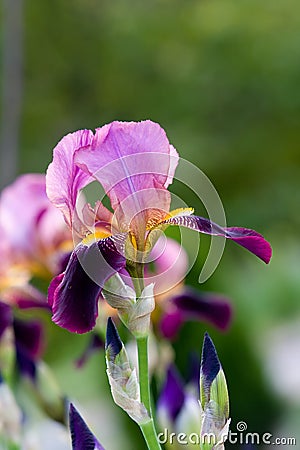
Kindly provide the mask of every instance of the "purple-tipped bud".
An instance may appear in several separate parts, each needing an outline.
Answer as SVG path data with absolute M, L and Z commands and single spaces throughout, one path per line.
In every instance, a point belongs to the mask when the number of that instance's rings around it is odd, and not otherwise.
M 90 430 L 72 403 L 70 405 L 69 413 L 70 427 L 72 442 L 72 449 L 75 450 L 104 450 L 104 449 Z
M 210 389 L 211 384 L 216 377 L 221 367 L 221 365 L 214 345 L 207 331 L 205 334 L 201 360 L 201 376 L 203 377 L 204 387 L 205 391 Z
M 205 333 L 202 354 L 200 373 L 200 401 L 203 413 L 202 415 L 201 434 L 203 440 L 201 448 L 206 450 L 216 448 L 224 444 L 227 437 L 230 423 L 229 414 L 229 400 L 227 386 L 225 376 L 223 371 L 214 345 L 207 332 Z M 214 436 L 213 442 L 207 442 L 207 436 Z
M 113 359 L 121 352 L 123 345 L 113 321 L 111 317 L 109 317 L 108 320 L 107 324 L 106 339 L 105 348 L 107 352 L 108 348 L 110 353 L 110 358 Z

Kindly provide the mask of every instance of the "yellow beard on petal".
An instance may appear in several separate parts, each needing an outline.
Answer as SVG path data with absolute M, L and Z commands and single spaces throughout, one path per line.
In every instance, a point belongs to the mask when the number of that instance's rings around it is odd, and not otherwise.
M 167 213 L 164 217 L 160 217 L 159 220 L 155 220 L 157 218 L 153 218 L 155 219 L 153 220 L 149 220 L 147 224 L 147 230 L 153 230 L 165 221 L 173 217 L 180 216 L 185 216 L 193 214 L 194 210 L 193 208 L 178 208 L 171 211 Z
M 189 207 L 185 208 L 178 208 L 169 212 L 163 220 L 164 221 L 169 219 L 173 217 L 180 216 L 188 216 L 194 213 L 194 209 Z
M 102 229 L 99 229 L 94 232 L 89 234 L 84 238 L 83 237 L 82 243 L 86 245 L 89 245 L 97 241 L 108 237 L 111 236 L 111 233 L 106 230 Z

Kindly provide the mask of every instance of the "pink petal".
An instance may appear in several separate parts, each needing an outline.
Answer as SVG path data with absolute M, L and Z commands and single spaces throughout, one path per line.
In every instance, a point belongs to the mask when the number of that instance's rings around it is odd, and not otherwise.
M 163 294 L 171 290 L 176 286 L 183 281 L 188 271 L 188 257 L 186 251 L 178 242 L 173 239 L 162 236 L 158 240 L 151 251 L 150 258 L 151 263 L 154 264 L 154 273 L 147 271 L 147 265 L 145 274 L 147 283 L 155 283 L 155 294 L 158 295 Z
M 0 199 L 0 225 L 5 237 L 1 233 L 2 239 L 5 239 L 10 250 L 17 253 L 19 258 L 22 257 L 24 258 L 33 253 L 36 246 L 36 225 L 39 217 L 47 208 L 51 206 L 47 197 L 45 187 L 45 176 L 41 174 L 27 174 L 19 177 L 10 185 L 2 191 Z
M 78 194 L 80 190 L 92 181 L 89 175 L 76 166 L 74 162 L 74 153 L 80 148 L 85 148 L 92 144 L 93 138 L 93 133 L 89 130 L 80 130 L 67 135 L 58 143 L 53 152 L 53 161 L 48 167 L 46 179 L 47 194 L 51 202 L 63 212 L 67 224 L 72 227 L 76 216 L 76 212 L 75 208 Z
M 148 220 L 152 209 L 166 213 L 169 209 L 170 196 L 166 189 L 172 180 L 177 163 L 178 156 L 176 150 L 171 146 L 163 129 L 155 123 L 148 120 L 141 122 L 114 122 L 97 129 L 92 145 L 87 148 L 79 149 L 76 153 L 75 160 L 78 165 L 101 183 L 110 199 L 113 208 L 123 228 L 127 228 L 133 217 L 142 213 L 145 215 L 144 220 Z

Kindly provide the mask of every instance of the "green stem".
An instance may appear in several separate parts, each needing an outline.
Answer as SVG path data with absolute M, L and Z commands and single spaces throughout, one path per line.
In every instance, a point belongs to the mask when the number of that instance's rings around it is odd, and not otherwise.
M 151 408 L 150 391 L 149 380 L 148 357 L 148 337 L 138 338 L 137 340 L 138 356 L 139 374 L 140 394 L 142 403 L 144 404 L 149 414 L 151 418 L 152 416 Z
M 151 405 L 150 388 L 149 381 L 148 358 L 148 337 L 147 337 L 137 339 L 138 357 L 139 373 L 139 377 L 140 391 L 141 401 L 144 405 L 148 412 L 150 417 L 150 421 L 140 425 L 144 438 L 147 444 L 149 450 L 154 450 L 161 449 L 157 436 L 152 416 Z
M 162 450 L 158 440 L 152 415 L 151 406 L 150 386 L 149 381 L 148 352 L 148 336 L 140 338 L 137 339 L 138 358 L 140 393 L 141 400 L 148 412 L 150 419 L 149 421 L 140 425 L 143 435 L 149 450 Z M 130 268 L 130 272 L 135 289 L 137 298 L 139 298 L 144 288 L 144 275 L 143 273 L 144 267 L 142 263 L 137 263 L 135 266 Z
M 148 447 L 148 449 L 153 450 L 161 450 L 161 447 L 159 443 L 154 425 L 153 419 L 150 420 L 150 421 L 140 425 L 143 435 Z

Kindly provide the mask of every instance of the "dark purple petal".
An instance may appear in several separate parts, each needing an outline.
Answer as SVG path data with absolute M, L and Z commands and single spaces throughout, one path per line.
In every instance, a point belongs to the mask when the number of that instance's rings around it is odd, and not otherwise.
M 13 319 L 11 307 L 5 303 L 4 303 L 0 301 L 0 339 L 6 328 L 12 324 Z
M 41 356 L 44 347 L 43 330 L 41 323 L 34 321 L 23 321 L 18 319 L 14 319 L 13 323 L 15 338 L 16 354 L 19 371 L 23 374 L 27 374 L 33 379 L 35 378 L 36 368 L 35 363 Z
M 160 411 L 165 410 L 168 416 L 172 422 L 174 422 L 182 407 L 184 403 L 185 397 L 184 388 L 183 383 L 178 373 L 174 367 L 170 366 L 167 372 L 167 376 L 163 387 L 158 400 L 157 407 L 158 415 Z
M 33 309 L 35 308 L 42 309 L 50 311 L 51 309 L 48 304 L 44 302 L 46 301 L 40 302 L 34 300 L 23 298 L 21 298 L 17 300 L 16 305 L 21 309 Z
M 27 354 L 22 352 L 23 351 L 19 349 L 17 345 L 16 346 L 16 361 L 18 370 L 20 374 L 27 376 L 33 381 L 37 380 L 36 379 L 36 364 Z
M 201 363 L 200 374 L 200 379 L 202 380 L 204 392 L 207 402 L 209 399 L 209 394 L 211 385 L 221 368 L 221 365 L 214 345 L 208 333 L 206 332 L 204 337 L 204 341 L 202 351 Z
M 172 310 L 165 313 L 162 317 L 159 325 L 161 334 L 166 338 L 171 340 L 175 338 L 175 337 L 182 325 L 184 321 L 184 318 L 182 313 L 177 309 L 172 309 Z
M 23 352 L 25 352 L 34 360 L 38 359 L 41 355 L 44 347 L 44 343 L 43 328 L 41 323 L 35 320 L 26 321 L 20 320 L 15 318 L 13 322 L 16 344 L 21 347 Z
M 65 272 L 57 276 L 50 285 L 48 292 L 48 300 L 53 312 L 52 320 L 58 325 L 72 332 L 83 333 L 90 331 L 95 325 L 96 320 L 98 313 L 98 300 L 105 281 L 116 272 L 125 267 L 126 261 L 124 257 L 117 249 L 114 238 L 105 238 L 88 246 L 81 244 L 73 251 L 70 258 Z
M 72 449 L 75 450 L 104 450 L 104 449 L 97 440 L 84 421 L 72 403 L 70 404 L 69 415 L 70 427 L 72 442 Z
M 122 349 L 123 345 L 113 321 L 111 317 L 109 317 L 107 322 L 106 339 L 105 347 L 107 351 L 109 349 L 110 354 L 109 356 L 111 360 L 114 360 L 117 355 L 119 354 Z
M 173 216 L 162 223 L 173 225 L 184 226 L 202 233 L 217 236 L 222 236 L 233 241 L 242 246 L 260 258 L 266 263 L 269 263 L 272 253 L 271 245 L 266 241 L 262 235 L 253 230 L 245 228 L 235 227 L 224 228 L 216 224 L 208 219 L 197 216 Z
M 208 293 L 201 293 L 189 288 L 190 289 L 185 289 L 183 293 L 172 298 L 171 301 L 179 310 L 184 320 L 195 320 L 206 321 L 214 325 L 221 330 L 226 330 L 231 322 L 232 310 L 229 301 L 220 295 Z
M 76 361 L 76 367 L 79 368 L 83 367 L 84 365 L 92 354 L 96 351 L 100 349 L 104 349 L 104 342 L 103 340 L 98 334 L 92 333 L 87 346 L 84 350 L 82 354 Z

